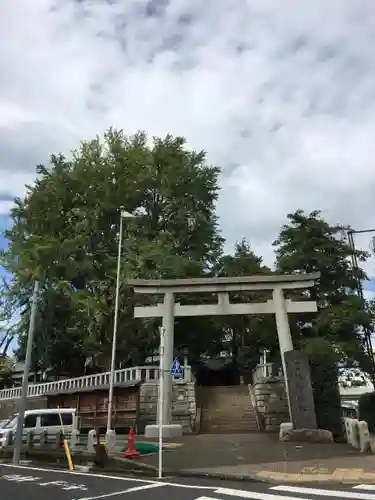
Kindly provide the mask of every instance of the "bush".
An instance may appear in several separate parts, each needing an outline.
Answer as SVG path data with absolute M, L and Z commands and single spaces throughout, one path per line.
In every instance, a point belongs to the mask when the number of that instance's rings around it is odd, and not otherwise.
M 318 428 L 325 429 L 331 431 L 335 439 L 339 439 L 342 435 L 341 412 L 341 402 L 338 381 L 337 355 L 329 343 L 325 339 L 319 338 L 316 338 L 305 341 L 304 350 L 309 355 L 311 376 L 316 416 Z
M 359 400 L 359 419 L 368 422 L 368 427 L 370 432 L 375 432 L 375 391 L 370 393 L 366 393 L 361 396 Z

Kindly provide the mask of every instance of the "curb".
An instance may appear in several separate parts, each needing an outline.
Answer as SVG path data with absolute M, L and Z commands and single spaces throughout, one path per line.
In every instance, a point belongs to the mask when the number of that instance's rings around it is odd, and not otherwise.
M 237 482 L 241 482 L 256 483 L 254 482 L 262 483 L 266 483 L 270 481 L 268 481 L 262 478 L 258 478 L 254 476 L 248 475 L 235 475 L 219 473 L 209 473 L 189 471 L 172 471 L 164 470 L 163 472 L 165 476 L 177 477 L 186 478 L 209 479 Z
M 343 477 L 334 479 L 333 474 L 318 474 L 314 475 L 308 474 L 290 474 L 278 473 L 273 478 L 271 475 L 266 477 L 262 476 L 246 474 L 247 475 L 237 475 L 217 473 L 208 473 L 188 471 L 163 471 L 165 476 L 187 478 L 208 479 L 236 482 L 259 483 L 277 485 L 282 484 L 315 485 L 319 484 L 340 485 L 356 485 L 365 483 L 368 484 L 375 484 L 375 479 L 370 480 L 366 477 L 348 478 Z
M 368 484 L 375 484 L 375 475 L 371 473 L 372 477 L 368 477 L 369 473 L 362 472 L 362 474 L 352 475 L 350 473 L 339 475 L 324 473 L 309 474 L 307 473 L 285 473 L 277 472 L 269 474 L 268 471 L 260 471 L 259 474 L 266 472 L 263 476 L 259 477 L 260 481 L 272 484 L 278 484 L 282 483 L 287 484 L 317 484 L 321 483 L 333 485 L 349 485 L 347 484 L 356 485 L 365 483 Z

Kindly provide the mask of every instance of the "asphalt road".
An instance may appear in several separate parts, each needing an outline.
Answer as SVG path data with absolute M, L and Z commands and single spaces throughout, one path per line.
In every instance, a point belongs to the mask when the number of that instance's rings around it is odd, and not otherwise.
M 161 481 L 116 476 L 64 471 L 25 466 L 15 467 L 5 464 L 0 464 L 0 500 L 14 500 L 18 498 L 28 500 L 97 500 L 101 499 L 116 500 L 161 500 L 179 498 L 179 500 L 234 500 L 239 499 L 248 500 L 316 500 L 330 499 L 375 500 L 375 485 L 359 485 L 359 487 L 344 486 L 340 487 L 316 486 L 305 487 L 301 485 L 269 485 L 262 483 L 236 482 L 205 480 L 185 480 L 173 478 L 167 478 Z

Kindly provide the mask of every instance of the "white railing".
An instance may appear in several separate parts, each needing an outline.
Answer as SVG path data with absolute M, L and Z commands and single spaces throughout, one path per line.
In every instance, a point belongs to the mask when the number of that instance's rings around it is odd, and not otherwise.
M 343 400 L 347 400 L 349 401 L 353 400 L 357 400 L 364 394 L 371 392 L 373 392 L 373 388 L 371 386 L 371 388 L 367 386 L 357 387 L 347 387 L 345 388 L 340 386 L 340 395 Z
M 358 401 L 361 395 L 369 392 L 373 392 L 373 385 L 369 384 L 365 386 L 349 387 L 343 387 L 343 384 L 339 384 L 339 388 L 341 400 L 348 402 Z M 282 376 L 281 369 L 277 375 L 272 363 L 267 363 L 265 364 L 258 364 L 253 371 L 253 383 L 255 383 L 266 378 L 274 376 Z
M 106 372 L 74 378 L 44 383 L 28 385 L 28 397 L 34 397 L 54 393 L 61 393 L 75 391 L 94 389 L 103 386 L 109 386 L 110 372 Z M 138 366 L 136 367 L 128 368 L 115 371 L 115 385 L 120 385 L 129 382 L 140 382 L 157 380 L 159 376 L 159 367 L 155 366 Z M 0 400 L 14 399 L 20 397 L 21 393 L 21 387 L 0 390 Z M 184 366 L 184 376 L 181 382 L 189 382 L 191 378 L 191 370 L 190 366 Z M 177 382 L 179 379 L 175 379 Z
M 258 364 L 255 368 L 252 373 L 253 377 L 253 383 L 257 383 L 256 382 L 265 378 L 271 377 L 277 375 L 273 372 L 275 371 L 272 363 L 265 363 L 261 364 Z

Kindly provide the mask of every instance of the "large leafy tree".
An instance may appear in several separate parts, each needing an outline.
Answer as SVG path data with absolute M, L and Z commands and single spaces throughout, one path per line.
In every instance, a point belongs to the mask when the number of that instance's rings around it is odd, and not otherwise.
M 347 240 L 348 227 L 337 224 L 331 225 L 324 219 L 319 211 L 314 211 L 308 214 L 298 209 L 296 212 L 288 215 L 288 223 L 282 227 L 279 237 L 275 242 L 277 262 L 277 271 L 282 273 L 321 272 L 321 277 L 316 286 L 304 294 L 317 301 L 319 310 L 318 314 L 299 314 L 294 316 L 295 320 L 292 324 L 294 339 L 297 344 L 309 337 L 324 337 L 334 346 L 338 353 L 350 358 L 357 359 L 363 366 L 368 368 L 368 359 L 366 355 L 364 331 L 372 327 L 372 316 L 368 311 L 363 309 L 357 293 L 357 283 L 368 278 L 361 268 L 353 269 L 350 258 L 352 251 Z M 359 262 L 364 262 L 369 255 L 365 252 L 356 249 L 356 257 Z
M 29 187 L 25 199 L 16 199 L 16 207 L 12 212 L 13 227 L 5 233 L 10 245 L 2 256 L 2 264 L 13 275 L 12 292 L 24 312 L 19 326 L 21 350 L 24 343 L 33 279 L 40 279 L 42 286 L 39 303 L 39 316 L 36 334 L 36 349 L 38 361 L 55 367 L 57 372 L 67 371 L 80 372 L 85 356 L 109 352 L 112 335 L 118 237 L 120 220 L 120 206 L 139 216 L 138 222 L 125 222 L 124 246 L 121 273 L 120 310 L 118 330 L 118 361 L 137 353 L 144 356 L 157 343 L 155 322 L 134 322 L 132 308 L 135 300 L 125 282 L 131 277 L 155 278 L 200 276 L 212 267 L 221 251 L 222 239 L 218 233 L 215 205 L 218 194 L 219 168 L 206 164 L 204 152 L 189 151 L 182 137 L 153 138 L 151 145 L 143 132 L 129 137 L 111 128 L 104 136 L 81 144 L 70 159 L 62 155 L 52 155 L 49 166 L 38 166 L 35 186 Z

